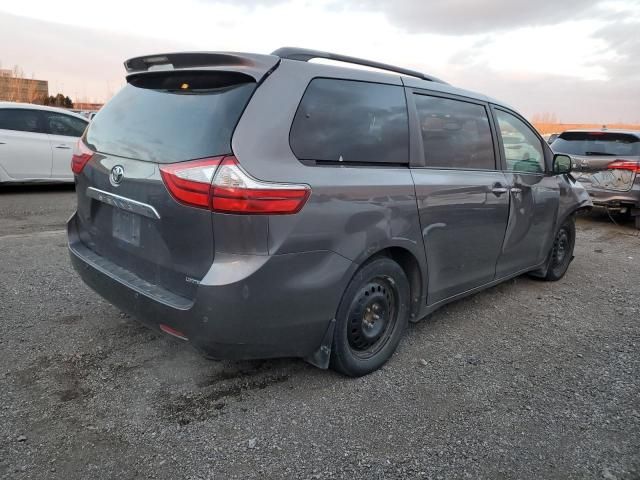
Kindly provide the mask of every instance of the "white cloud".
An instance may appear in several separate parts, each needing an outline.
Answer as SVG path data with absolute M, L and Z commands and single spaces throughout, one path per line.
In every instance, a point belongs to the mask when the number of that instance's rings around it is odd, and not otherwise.
M 455 0 L 455 8 L 445 8 L 437 1 L 398 0 L 391 11 L 383 1 L 291 0 L 185 0 L 173 3 L 145 0 L 111 0 L 107 2 L 22 0 L 0 6 L 0 44 L 4 45 L 0 60 L 7 67 L 18 63 L 28 72 L 47 77 L 69 94 L 103 97 L 124 79 L 123 60 L 136 55 L 171 50 L 229 50 L 267 53 L 281 46 L 302 46 L 368 58 L 424 71 L 466 88 L 478 89 L 498 98 L 505 98 L 515 106 L 524 108 L 526 115 L 551 108 L 564 118 L 570 117 L 578 104 L 585 121 L 640 120 L 639 86 L 622 78 L 621 71 L 629 78 L 629 60 L 640 57 L 638 43 L 620 36 L 618 25 L 631 34 L 638 25 L 640 0 L 615 0 L 597 4 L 590 0 L 570 15 L 553 0 L 521 3 L 520 11 L 503 0 L 476 2 Z M 608 104 L 590 97 L 589 90 L 600 91 L 603 83 L 626 99 L 626 103 L 614 101 L 607 93 Z M 412 11 L 414 23 L 426 25 L 440 17 L 440 28 L 416 29 L 406 18 Z M 477 14 L 478 7 L 489 12 L 503 10 L 504 18 L 496 25 L 490 15 Z M 566 99 L 555 95 L 566 83 L 577 85 Z M 460 22 L 470 17 L 477 25 L 461 35 Z M 529 13 L 529 3 L 536 4 L 535 13 Z M 551 107 L 545 102 L 552 96 L 555 102 Z M 531 98 L 531 91 L 539 92 L 537 98 Z M 536 110 L 536 99 L 542 107 Z M 586 17 L 585 11 L 596 12 Z

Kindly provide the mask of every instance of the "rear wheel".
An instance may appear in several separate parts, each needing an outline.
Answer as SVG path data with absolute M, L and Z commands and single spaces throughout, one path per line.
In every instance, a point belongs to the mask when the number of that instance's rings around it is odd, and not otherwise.
M 575 221 L 573 217 L 569 217 L 563 224 L 558 231 L 554 240 L 550 254 L 547 273 L 544 279 L 550 281 L 556 281 L 562 278 L 565 274 L 573 258 L 573 254 L 575 243 Z
M 380 257 L 362 266 L 351 281 L 345 292 L 338 309 L 331 358 L 331 368 L 349 376 L 362 376 L 378 369 L 391 357 L 397 346 L 408 323 L 410 292 L 409 282 L 402 268 L 390 258 Z

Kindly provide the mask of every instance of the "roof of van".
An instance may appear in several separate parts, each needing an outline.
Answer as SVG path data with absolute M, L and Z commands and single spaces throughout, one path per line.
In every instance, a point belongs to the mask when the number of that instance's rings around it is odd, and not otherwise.
M 381 74 L 396 78 L 400 77 L 404 86 L 426 89 L 465 97 L 491 103 L 515 110 L 505 103 L 482 94 L 453 86 L 431 75 L 401 67 L 334 53 L 291 47 L 283 47 L 269 55 L 239 52 L 182 52 L 147 55 L 128 59 L 124 63 L 128 76 L 159 71 L 191 69 L 206 70 L 221 70 L 229 67 L 252 76 L 258 81 L 282 60 L 305 64 L 314 59 L 322 59 L 338 62 L 337 64 L 327 65 L 320 63 L 310 63 L 315 69 L 324 66 L 336 66 L 348 71 L 361 72 L 361 68 L 350 68 L 349 64 L 367 67 Z

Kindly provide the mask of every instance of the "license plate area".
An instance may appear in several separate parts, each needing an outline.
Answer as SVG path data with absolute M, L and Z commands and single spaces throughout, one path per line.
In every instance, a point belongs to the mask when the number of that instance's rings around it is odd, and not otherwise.
M 114 238 L 135 246 L 140 246 L 140 230 L 141 218 L 139 215 L 122 210 L 117 208 L 113 208 L 112 225 L 112 234 Z

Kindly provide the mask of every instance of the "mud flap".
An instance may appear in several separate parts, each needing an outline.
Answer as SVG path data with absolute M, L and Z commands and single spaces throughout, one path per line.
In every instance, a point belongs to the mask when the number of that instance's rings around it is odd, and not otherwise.
M 308 356 L 304 358 L 305 361 L 321 369 L 327 369 L 329 365 L 332 344 L 336 322 L 335 318 L 330 321 L 322 341 L 318 349 Z

